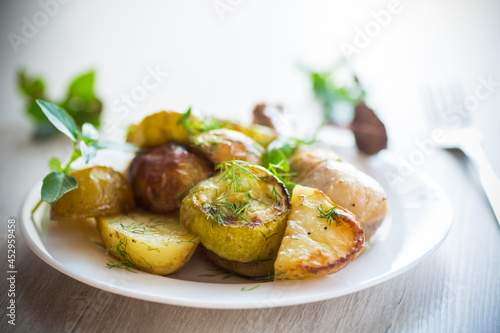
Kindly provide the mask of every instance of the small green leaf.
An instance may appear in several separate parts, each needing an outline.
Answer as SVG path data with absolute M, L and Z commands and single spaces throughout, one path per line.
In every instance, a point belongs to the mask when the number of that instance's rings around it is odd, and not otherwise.
M 51 123 L 61 132 L 69 137 L 73 142 L 77 142 L 78 131 L 77 126 L 73 118 L 62 108 L 52 103 L 46 101 L 40 100 L 36 100 L 38 104 Z
M 71 84 L 69 88 L 68 95 L 70 97 L 77 96 L 83 100 L 83 102 L 87 102 L 92 99 L 95 98 L 94 93 L 94 80 L 95 74 L 93 70 L 89 72 L 84 74 L 76 78 Z
M 85 142 L 86 140 L 86 143 L 99 140 L 99 134 L 96 128 L 90 123 L 84 123 L 82 126 L 82 135 Z
M 44 98 L 45 84 L 41 78 L 27 76 L 24 70 L 19 70 L 17 74 L 18 76 L 18 83 L 19 87 L 24 94 L 34 100 L 36 99 L 40 99 Z
M 294 150 L 301 141 L 295 138 L 289 137 L 280 137 L 269 144 L 263 156 L 263 161 L 265 166 L 272 164 L 281 166 L 285 172 L 289 171 L 288 159 L 292 154 Z
M 96 155 L 97 151 L 97 149 L 94 143 L 91 143 L 87 145 L 84 141 L 80 141 L 79 145 L 81 153 L 81 154 L 83 157 L 86 164 Z
M 59 171 L 53 171 L 44 178 L 41 191 L 41 196 L 42 200 L 48 202 L 49 204 L 53 204 L 59 200 L 64 194 L 78 187 L 77 181 L 75 177 L 65 174 Z
M 57 158 L 53 157 L 55 158 L 51 158 L 49 162 L 49 166 L 52 171 L 61 171 L 61 173 L 63 169 L 61 161 Z

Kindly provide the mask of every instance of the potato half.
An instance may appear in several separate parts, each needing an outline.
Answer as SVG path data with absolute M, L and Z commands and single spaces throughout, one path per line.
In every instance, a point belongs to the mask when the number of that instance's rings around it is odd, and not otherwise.
M 82 220 L 91 217 L 113 214 L 132 209 L 134 205 L 133 193 L 130 185 L 122 174 L 109 167 L 103 166 L 95 166 L 88 168 L 74 171 L 69 174 L 77 179 L 78 184 L 77 188 L 65 194 L 55 203 L 51 206 L 51 218 L 54 220 Z
M 385 218 L 388 212 L 388 204 L 387 195 L 384 189 L 377 181 L 342 158 L 337 155 L 331 150 L 305 146 L 298 149 L 290 159 L 291 171 L 298 174 L 298 177 L 293 180 L 302 185 L 320 189 L 335 203 L 347 209 L 354 214 L 363 227 L 368 238 L 374 234 Z
M 202 133 L 193 138 L 193 143 L 216 165 L 222 162 L 227 162 L 234 159 L 246 161 L 252 163 L 259 164 L 264 150 L 262 146 L 246 135 L 240 132 L 228 129 L 217 129 L 208 131 Z
M 292 197 L 292 208 L 288 221 L 285 233 L 274 265 L 275 279 L 301 279 L 335 273 L 346 266 L 363 250 L 365 241 L 363 228 L 356 220 L 353 214 L 341 207 L 336 205 L 323 193 L 319 190 L 303 186 L 297 185 L 294 189 Z
M 160 215 L 139 211 L 135 211 L 121 215 L 114 215 L 97 218 L 97 225 L 106 246 L 112 255 L 124 263 L 125 267 L 136 268 L 153 274 L 164 275 L 172 273 L 184 266 L 189 260 L 199 244 L 199 236 L 188 233 L 180 223 L 177 214 Z
M 188 143 L 190 134 L 180 121 L 180 120 L 183 115 L 184 114 L 172 111 L 161 111 L 145 117 L 139 124 L 134 124 L 130 126 L 127 141 L 140 147 L 161 145 L 171 141 L 174 141 L 182 143 Z
M 242 262 L 251 262 L 274 259 L 282 238 L 290 208 L 289 196 L 285 186 L 265 168 L 241 161 L 232 161 L 225 166 L 221 173 L 199 183 L 184 200 L 181 206 L 181 221 L 189 232 L 199 235 L 202 243 L 206 248 L 226 260 Z

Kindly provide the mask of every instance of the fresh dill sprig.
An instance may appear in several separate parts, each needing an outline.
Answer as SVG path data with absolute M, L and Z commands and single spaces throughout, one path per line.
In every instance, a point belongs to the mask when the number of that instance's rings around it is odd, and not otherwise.
M 261 233 L 265 239 L 266 241 L 270 238 L 278 234 L 277 232 L 269 236 L 266 236 L 261 230 Z
M 127 267 L 131 268 L 142 269 L 146 268 L 147 269 L 151 269 L 152 267 L 142 256 L 141 258 L 145 263 L 149 265 L 149 267 L 143 267 L 137 264 L 134 260 L 126 250 L 127 246 L 127 241 L 123 242 L 120 239 L 119 242 L 115 247 L 115 248 L 110 251 L 111 253 L 122 260 L 121 265 L 116 265 L 112 267 L 109 266 L 109 261 L 106 267 L 111 268 L 123 268 Z
M 338 206 L 333 206 L 332 208 L 328 209 L 324 209 L 322 205 L 323 204 L 321 204 L 316 206 L 316 207 L 320 213 L 317 217 L 326 219 L 330 226 L 332 222 L 335 222 L 337 226 L 341 225 L 340 215 L 337 211 Z
M 142 234 L 146 235 L 151 234 L 155 234 L 159 233 L 159 231 L 155 229 L 151 229 L 151 227 L 154 227 L 160 224 L 162 224 L 161 223 L 151 226 L 147 226 L 141 223 L 133 223 L 135 224 L 126 225 L 120 224 L 123 230 L 131 233 L 138 234 Z
M 233 159 L 232 161 L 224 162 L 217 165 L 215 169 L 221 171 L 222 175 L 221 180 L 227 181 L 227 185 L 226 190 L 232 189 L 235 192 L 248 192 L 253 186 L 260 187 L 258 183 L 259 177 L 255 175 L 253 171 L 249 167 L 251 164 L 247 162 Z
M 249 193 L 251 192 L 248 192 L 244 195 L 247 197 L 251 200 L 258 202 L 264 205 L 268 206 L 270 205 L 254 197 Z
M 127 271 L 134 273 L 138 273 L 130 268 L 132 267 L 127 264 L 127 263 L 110 259 L 106 259 L 109 261 L 106 263 L 106 267 L 109 269 L 113 268 L 124 269 Z
M 214 222 L 216 222 L 220 225 L 224 225 L 228 222 L 233 221 L 245 221 L 246 223 L 250 223 L 246 217 L 246 214 L 251 202 L 238 201 L 237 203 L 233 203 L 227 199 L 230 195 L 226 195 L 210 203 L 204 203 L 203 208 L 212 221 L 212 227 Z
M 249 291 L 254 290 L 260 286 L 261 285 L 256 285 L 250 288 L 243 287 L 242 286 L 241 291 Z

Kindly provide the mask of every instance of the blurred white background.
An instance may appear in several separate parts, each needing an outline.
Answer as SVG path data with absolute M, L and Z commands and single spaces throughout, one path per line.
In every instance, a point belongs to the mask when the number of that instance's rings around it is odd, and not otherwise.
M 368 91 L 368 101 L 385 122 L 389 131 L 390 149 L 404 155 L 416 147 L 415 141 L 429 136 L 422 90 L 429 86 L 451 83 L 462 83 L 465 96 L 473 95 L 481 77 L 500 82 L 500 2 L 493 0 L 403 0 L 399 1 L 381 0 L 347 2 L 317 1 L 279 1 L 209 0 L 184 2 L 178 1 L 74 1 L 41 0 L 2 2 L 0 15 L 1 37 L 1 87 L 0 134 L 7 142 L 10 131 L 31 133 L 31 125 L 24 113 L 23 103 L 16 86 L 16 71 L 24 66 L 30 74 L 39 75 L 46 79 L 48 94 L 54 98 L 62 97 L 71 79 L 90 69 L 96 69 L 96 92 L 104 101 L 105 136 L 120 138 L 129 123 L 161 109 L 184 110 L 191 105 L 207 113 L 249 121 L 253 106 L 260 101 L 283 103 L 302 123 L 311 124 L 320 117 L 320 111 L 314 101 L 308 77 L 298 66 L 303 64 L 319 70 L 327 69 L 342 56 L 341 45 L 355 45 L 358 32 L 374 21 L 376 15 L 393 7 L 398 9 L 352 60 L 353 66 Z M 485 148 L 496 169 L 500 171 L 500 161 L 497 144 L 500 140 L 500 83 L 472 114 L 487 139 Z M 162 76 L 158 85 L 126 112 L 119 108 L 122 94 L 130 94 L 154 68 L 169 75 Z M 40 12 L 49 12 L 48 19 L 24 42 L 15 46 L 8 37 L 12 33 L 22 36 L 25 22 L 41 19 Z M 7 151 L 2 144 L 2 155 Z

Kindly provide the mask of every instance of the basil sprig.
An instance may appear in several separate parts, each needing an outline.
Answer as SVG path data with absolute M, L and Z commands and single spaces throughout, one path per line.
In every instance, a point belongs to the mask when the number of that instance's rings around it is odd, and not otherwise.
M 56 129 L 70 138 L 73 143 L 73 151 L 70 159 L 65 165 L 57 158 L 52 158 L 49 163 L 51 171 L 43 180 L 41 192 L 41 200 L 33 210 L 33 214 L 43 201 L 53 205 L 56 202 L 65 194 L 77 188 L 78 184 L 76 178 L 68 174 L 73 170 L 70 165 L 78 159 L 83 158 L 86 164 L 96 155 L 98 149 L 115 148 L 131 151 L 136 151 L 137 147 L 127 143 L 119 143 L 103 141 L 99 141 L 99 134 L 95 127 L 90 123 L 84 123 L 80 131 L 75 121 L 64 108 L 52 103 L 42 100 L 37 99 L 36 102 L 47 118 Z

